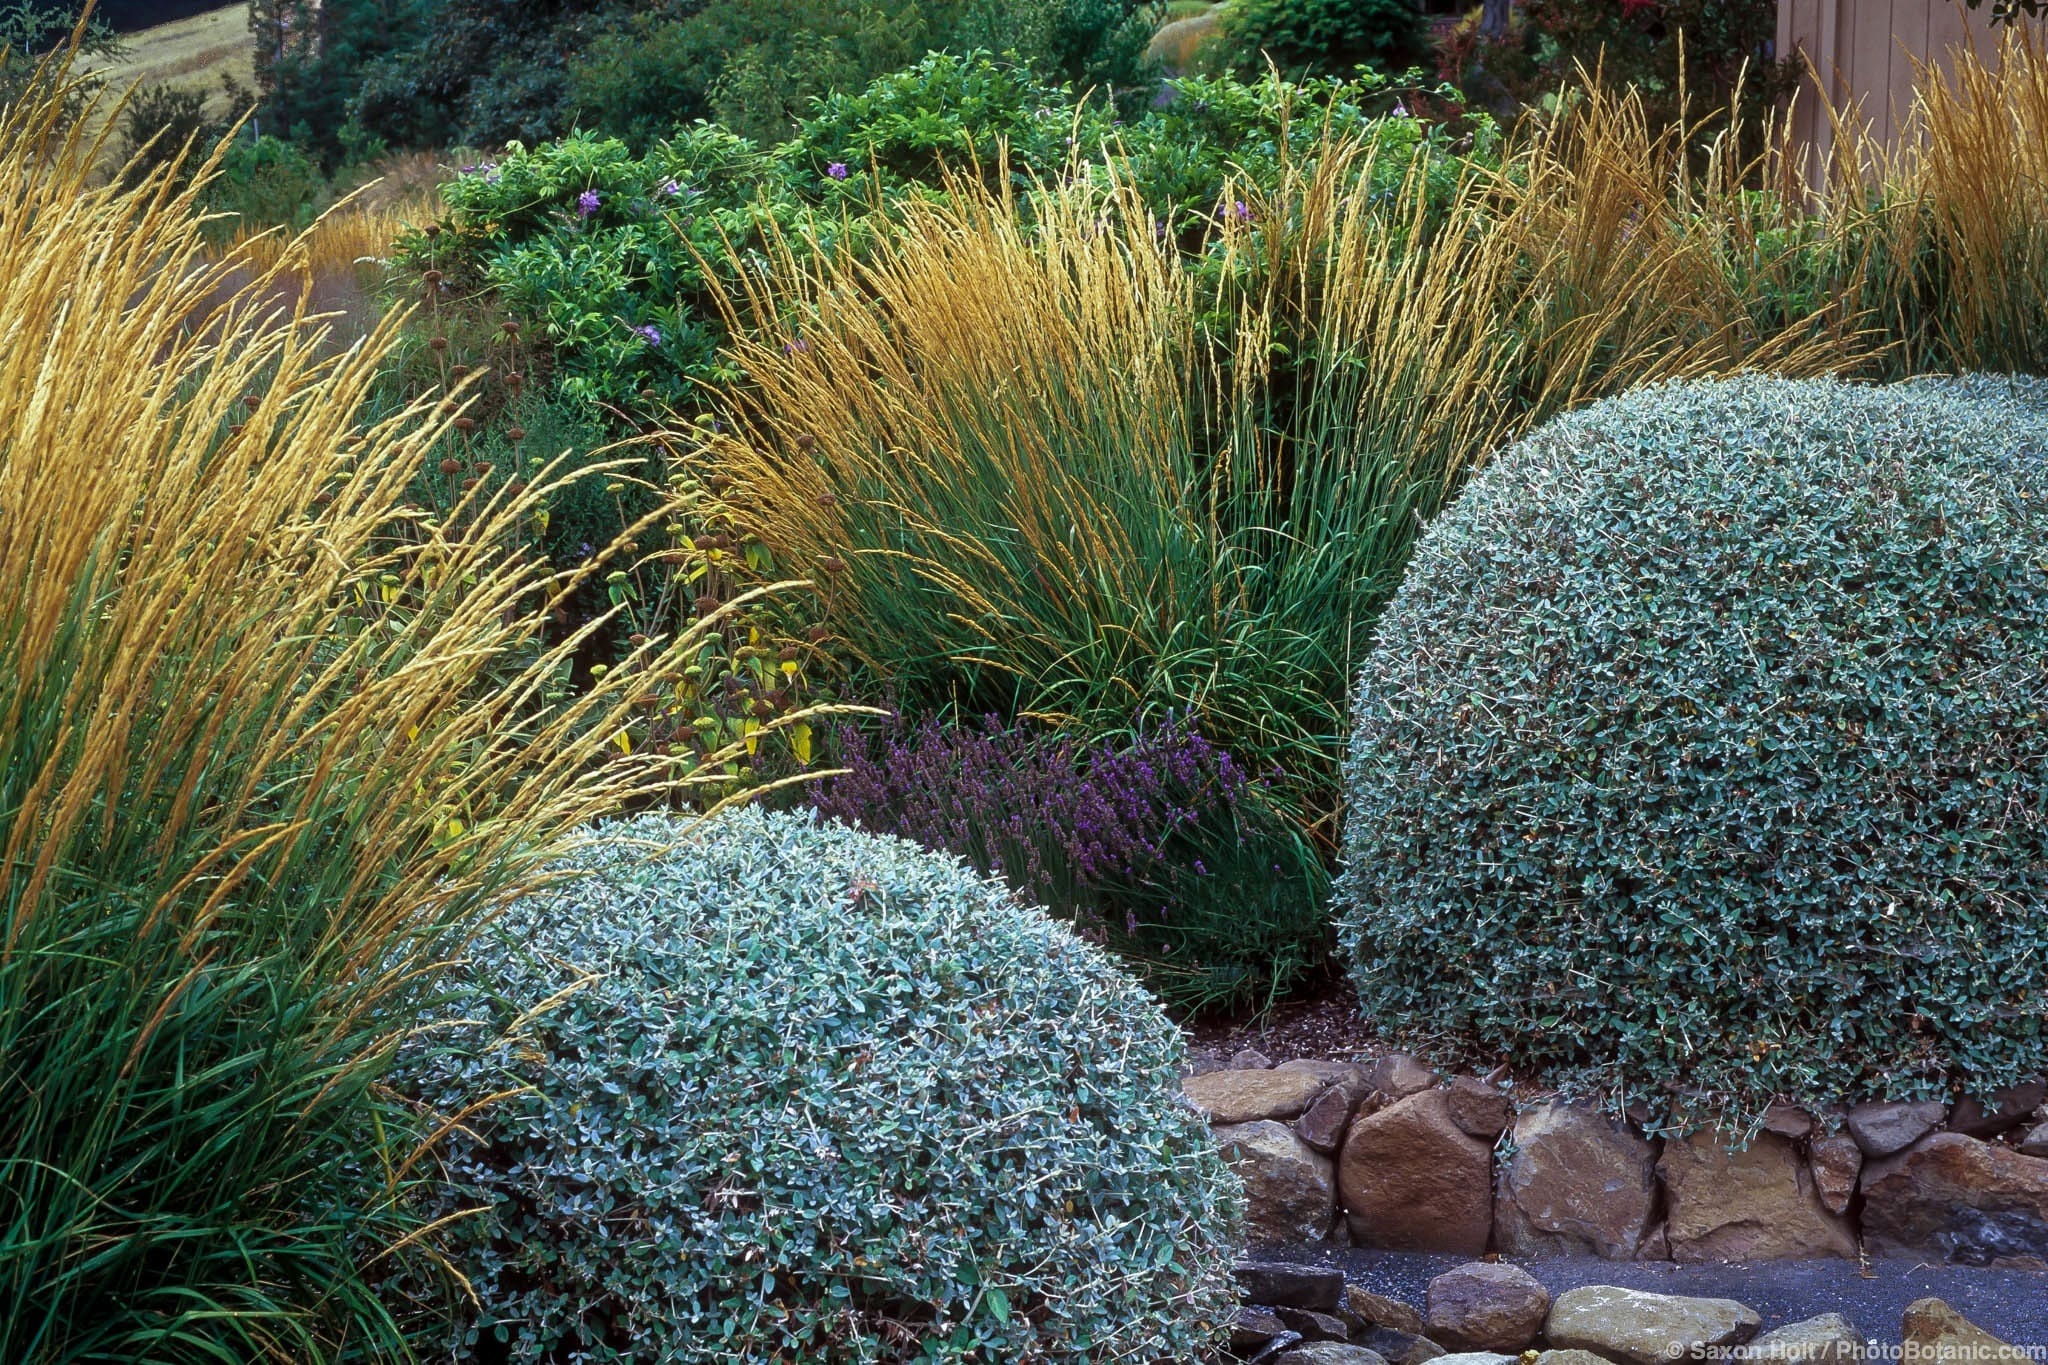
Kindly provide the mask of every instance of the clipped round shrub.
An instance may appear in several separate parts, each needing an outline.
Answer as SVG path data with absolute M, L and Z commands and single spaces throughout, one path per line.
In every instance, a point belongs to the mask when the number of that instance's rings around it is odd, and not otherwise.
M 471 1118 L 446 1152 L 450 1207 L 488 1210 L 448 1226 L 452 1258 L 480 1299 L 457 1358 L 702 1361 L 1149 1361 L 1187 1358 L 1210 1342 L 1231 1311 L 1229 1268 L 1243 1217 L 1242 1193 L 1179 1092 L 1180 1037 L 1153 1002 L 1098 950 L 952 859 L 802 814 L 744 810 L 690 826 L 654 816 L 604 827 L 552 889 L 518 903 L 473 954 L 465 985 L 443 1009 L 454 1035 L 407 1063 L 405 1082 L 426 1103 L 452 1116 L 490 1093 L 526 1088 Z
M 1348 819 L 1338 927 L 1368 1017 L 1444 1047 L 1653 1103 L 1667 1113 L 1726 1117 L 1777 1094 L 1812 1101 L 1993 1089 L 2048 1070 L 2048 485 L 2048 383 L 1984 378 L 1883 388 L 1745 378 L 1644 390 L 1556 420 L 1493 462 L 1425 534 L 1360 677 L 1346 782 Z

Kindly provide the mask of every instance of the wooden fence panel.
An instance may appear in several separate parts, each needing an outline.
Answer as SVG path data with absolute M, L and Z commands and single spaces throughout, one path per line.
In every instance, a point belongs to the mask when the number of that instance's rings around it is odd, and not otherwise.
M 1855 108 L 1871 132 L 1889 146 L 1910 138 L 1915 62 L 1932 58 L 1946 66 L 1950 52 L 1968 46 L 1989 57 L 1998 42 L 1987 9 L 1968 11 L 1956 0 L 1780 0 L 1776 51 L 1796 57 L 1803 52 L 1820 74 L 1821 82 L 1803 81 L 1795 106 L 1793 128 L 1800 141 L 1824 158 L 1832 151 L 1833 135 L 1822 101 L 1839 109 Z

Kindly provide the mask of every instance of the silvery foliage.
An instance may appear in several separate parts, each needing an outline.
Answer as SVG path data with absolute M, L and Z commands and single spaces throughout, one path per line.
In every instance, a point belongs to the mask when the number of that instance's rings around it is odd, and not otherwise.
M 607 826 L 568 860 L 566 880 L 517 904 L 476 948 L 442 1020 L 471 1020 L 410 1055 L 402 1079 L 432 1108 L 453 1116 L 486 1094 L 525 1088 L 472 1117 L 445 1150 L 449 1208 L 486 1209 L 446 1230 L 454 1260 L 482 1303 L 454 1353 L 472 1359 L 508 1341 L 513 1361 L 886 1361 L 907 1360 L 1160 1361 L 1198 1354 L 1230 1314 L 1229 1266 L 1242 1223 L 1242 1192 L 1179 1091 L 1180 1037 L 1152 1000 L 1090 944 L 950 858 L 800 814 L 742 810 L 691 825 L 655 816 Z
M 1755 1112 L 1774 1093 L 1814 1100 L 1945 1095 L 1951 1081 L 1982 1092 L 2048 1070 L 2048 382 L 1984 377 L 1881 388 L 1748 377 L 1650 388 L 1558 419 L 1497 459 L 1426 533 L 1359 679 L 1346 784 L 1349 808 L 1339 930 L 1366 1013 L 1394 1029 L 1451 1037 L 1467 1050 L 1693 1113 Z

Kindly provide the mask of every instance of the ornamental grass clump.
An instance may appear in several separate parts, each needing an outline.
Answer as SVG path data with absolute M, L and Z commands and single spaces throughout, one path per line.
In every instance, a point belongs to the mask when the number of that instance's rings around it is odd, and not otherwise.
M 1179 1093 L 1180 1036 L 1146 995 L 1093 946 L 953 859 L 803 814 L 745 809 L 690 828 L 656 816 L 605 826 L 568 858 L 557 886 L 515 905 L 475 947 L 460 990 L 438 1011 L 453 1045 L 408 1065 L 404 1084 L 435 1110 L 462 1118 L 445 1153 L 449 1210 L 482 1209 L 447 1226 L 442 1245 L 475 1293 L 475 1314 L 454 1345 L 457 1359 L 872 1362 L 913 1360 L 1166 1361 L 1202 1355 L 1233 1308 L 1229 1270 L 1242 1214 L 1242 1192 Z
M 549 609 L 574 585 L 510 549 L 555 477 L 543 470 L 525 495 L 470 496 L 441 520 L 410 504 L 407 490 L 455 415 L 437 405 L 361 421 L 400 319 L 339 355 L 318 324 L 277 304 L 306 255 L 303 242 L 267 271 L 211 254 L 195 204 L 214 165 L 179 189 L 169 167 L 110 188 L 94 174 L 101 148 L 63 118 L 61 80 L 0 112 L 0 827 L 0 1360 L 316 1360 L 405 1356 L 409 1323 L 373 1286 L 419 1252 L 418 1152 L 427 1127 L 377 1083 L 438 967 L 497 900 L 532 877 L 557 834 L 669 785 L 668 759 L 612 743 L 633 724 L 642 680 L 625 668 L 558 707 L 544 705 L 585 637 L 543 635 Z M 667 666 L 651 643 L 638 662 Z
M 1349 808 L 1338 927 L 1365 1012 L 1389 1030 L 1686 1116 L 1751 1115 L 1775 1095 L 1810 1104 L 1986 1092 L 2048 1068 L 2048 760 L 2048 383 L 1990 378 L 1884 387 L 1749 378 L 1658 387 L 1558 419 L 1493 462 L 1426 534 L 1360 676 L 1345 785 Z

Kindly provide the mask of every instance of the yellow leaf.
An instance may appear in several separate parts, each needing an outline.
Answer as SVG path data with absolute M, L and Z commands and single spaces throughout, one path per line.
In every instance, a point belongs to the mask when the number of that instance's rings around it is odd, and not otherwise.
M 742 726 L 746 749 L 750 756 L 757 754 L 759 742 L 758 731 L 762 728 L 759 722 L 751 721 L 745 721 Z
M 624 753 L 630 754 L 632 750 L 632 745 L 629 733 L 622 729 L 613 738 L 613 743 Z
M 800 763 L 807 764 L 811 761 L 812 749 L 812 731 L 807 723 L 799 723 L 791 727 L 791 739 L 792 749 Z

